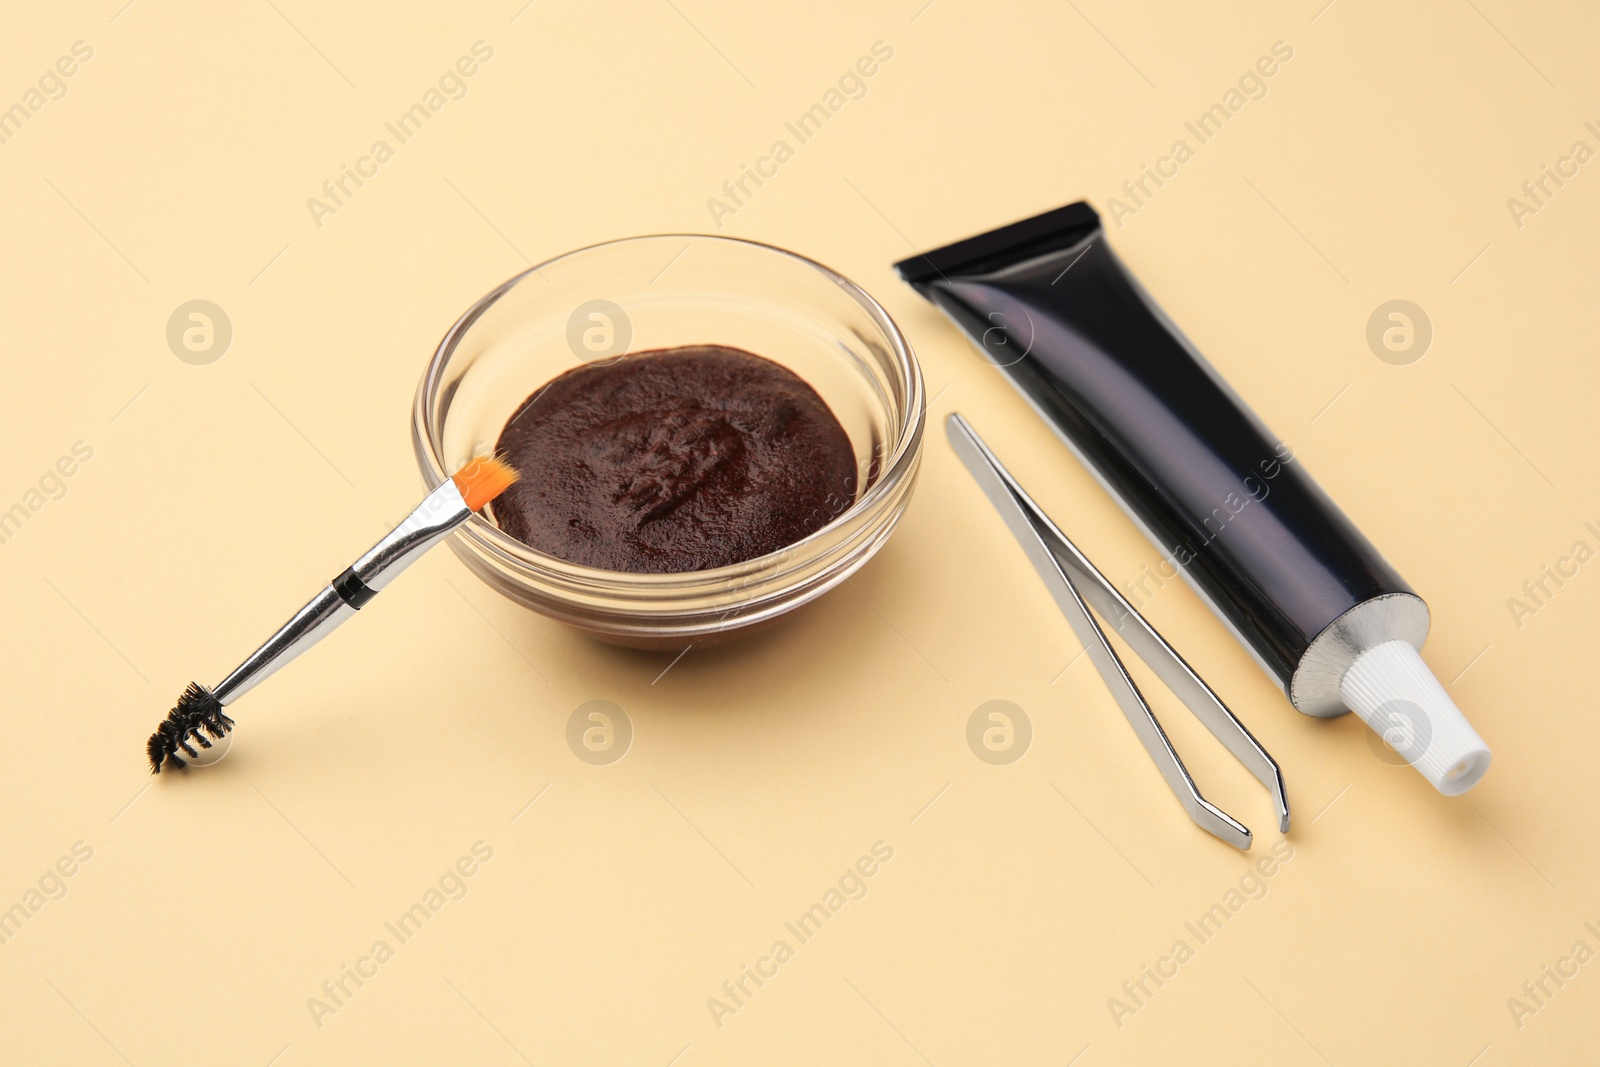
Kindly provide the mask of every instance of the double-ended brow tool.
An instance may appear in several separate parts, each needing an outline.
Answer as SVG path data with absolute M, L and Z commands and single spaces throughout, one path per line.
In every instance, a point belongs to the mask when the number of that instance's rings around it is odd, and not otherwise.
M 321 591 L 268 640 L 213 689 L 192 682 L 146 744 L 152 774 L 166 767 L 205 766 L 219 761 L 231 747 L 233 720 L 222 710 L 273 673 L 300 655 L 353 615 L 398 574 L 516 481 L 518 472 L 494 457 L 475 457 L 429 494 L 411 515 Z
M 992 453 L 967 420 L 958 413 L 947 418 L 947 432 L 954 449 L 1021 544 L 1163 777 L 1192 819 L 1205 830 L 1242 851 L 1251 848 L 1252 831 L 1203 796 L 1168 737 L 1088 607 L 1092 606 L 1206 727 L 1274 796 L 1280 832 L 1288 833 L 1290 816 L 1283 778 L 1278 765 L 1200 677 L 1042 511 Z

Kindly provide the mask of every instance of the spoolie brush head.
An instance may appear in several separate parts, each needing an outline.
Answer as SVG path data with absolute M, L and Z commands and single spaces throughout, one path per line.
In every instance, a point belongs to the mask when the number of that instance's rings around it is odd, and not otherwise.
M 496 457 L 490 456 L 479 456 L 472 459 L 451 477 L 470 510 L 476 512 L 497 497 L 518 480 L 519 474 L 515 469 Z
M 224 713 L 222 705 L 208 689 L 195 683 L 190 683 L 166 718 L 148 740 L 147 749 L 152 773 L 160 773 L 164 765 L 183 768 L 189 764 L 179 755 L 180 751 L 199 766 L 218 761 L 231 744 L 231 730 L 235 722 Z

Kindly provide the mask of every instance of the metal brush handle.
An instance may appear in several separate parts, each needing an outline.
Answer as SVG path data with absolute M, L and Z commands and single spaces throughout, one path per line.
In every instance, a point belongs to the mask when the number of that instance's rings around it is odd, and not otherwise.
M 448 479 L 424 499 L 411 515 L 329 584 L 211 691 L 221 705 L 228 705 L 321 640 L 351 616 L 413 562 L 468 518 L 471 512 L 453 480 Z

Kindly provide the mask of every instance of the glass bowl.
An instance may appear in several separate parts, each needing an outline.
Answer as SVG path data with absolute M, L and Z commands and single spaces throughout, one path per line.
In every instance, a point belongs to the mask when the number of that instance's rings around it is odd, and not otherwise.
M 787 548 L 734 565 L 694 572 L 639 574 L 594 569 L 541 553 L 500 531 L 486 515 L 473 515 L 448 541 L 467 567 L 497 591 L 528 608 L 615 644 L 666 651 L 714 643 L 772 620 L 820 596 L 848 578 L 884 544 L 907 506 L 919 465 L 924 425 L 924 394 L 920 369 L 905 337 L 880 305 L 860 287 L 818 263 L 767 244 L 710 235 L 658 235 L 601 243 L 540 263 L 484 296 L 449 329 L 425 370 L 414 402 L 413 441 L 424 482 L 430 491 L 473 455 L 491 450 L 509 416 L 541 385 L 581 363 L 614 359 L 625 353 L 692 344 L 720 344 L 740 348 L 780 363 L 808 382 L 827 403 L 851 439 L 858 467 L 856 500 L 829 524 Z

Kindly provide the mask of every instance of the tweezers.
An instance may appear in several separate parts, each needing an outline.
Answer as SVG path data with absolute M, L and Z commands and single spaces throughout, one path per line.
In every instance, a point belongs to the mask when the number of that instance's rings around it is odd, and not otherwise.
M 1153 712 L 1089 610 L 1090 605 L 1113 626 L 1130 647 L 1210 731 L 1271 792 L 1276 805 L 1280 832 L 1288 832 L 1291 818 L 1280 767 L 1201 678 L 1043 512 L 993 454 L 966 419 L 958 413 L 947 418 L 947 432 L 954 449 L 1022 545 L 1135 732 L 1184 809 L 1199 826 L 1242 851 L 1251 848 L 1252 831 L 1203 796 Z

